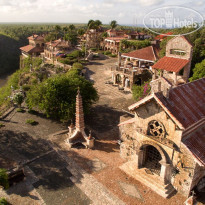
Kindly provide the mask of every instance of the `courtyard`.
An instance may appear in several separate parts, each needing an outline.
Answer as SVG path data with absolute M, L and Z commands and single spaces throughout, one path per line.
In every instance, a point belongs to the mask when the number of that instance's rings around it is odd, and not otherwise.
M 116 59 L 111 58 L 109 59 L 92 61 L 87 67 L 86 78 L 94 82 L 99 94 L 99 101 L 93 106 L 89 115 L 85 117 L 86 127 L 86 131 L 91 130 L 96 140 L 95 145 L 95 149 L 91 150 L 87 149 L 69 149 L 65 142 L 67 129 L 67 124 L 63 124 L 46 118 L 42 115 L 37 113 L 31 114 L 26 111 L 22 114 L 14 110 L 5 118 L 0 121 L 6 126 L 0 129 L 0 139 L 0 163 L 1 167 L 9 168 L 20 163 L 26 163 L 25 170 L 26 176 L 25 180 L 13 186 L 7 191 L 0 191 L 0 195 L 5 196 L 11 204 L 47 204 L 51 205 L 64 204 L 129 204 L 156 204 L 179 205 L 184 203 L 185 198 L 179 194 L 175 194 L 169 199 L 164 199 L 138 181 L 128 176 L 118 168 L 125 162 L 120 157 L 120 150 L 117 141 L 119 138 L 118 127 L 120 116 L 132 117 L 126 108 L 134 102 L 131 93 L 126 94 L 118 90 L 118 88 L 104 82 L 111 80 L 111 75 L 110 66 L 115 65 Z M 26 119 L 33 119 L 39 123 L 35 127 L 25 123 Z

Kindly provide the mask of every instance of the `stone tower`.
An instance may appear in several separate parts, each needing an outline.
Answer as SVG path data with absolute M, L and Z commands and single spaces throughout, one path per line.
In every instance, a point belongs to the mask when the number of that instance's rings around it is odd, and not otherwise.
M 76 98 L 76 120 L 75 127 L 71 122 L 71 125 L 67 128 L 69 128 L 68 137 L 66 141 L 69 145 L 71 147 L 72 147 L 77 144 L 79 144 L 79 143 L 83 145 L 87 148 L 93 148 L 94 146 L 94 139 L 91 135 L 91 133 L 88 137 L 85 132 L 84 115 L 83 108 L 82 97 L 80 93 L 80 91 L 78 88 L 78 92 Z

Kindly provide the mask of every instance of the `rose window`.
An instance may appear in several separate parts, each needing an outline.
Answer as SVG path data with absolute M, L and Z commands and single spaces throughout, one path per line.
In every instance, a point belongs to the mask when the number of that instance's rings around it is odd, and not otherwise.
M 165 130 L 163 125 L 159 122 L 155 120 L 154 120 L 150 122 L 149 125 L 148 130 L 148 134 L 149 134 L 156 137 L 164 137 L 165 135 Z

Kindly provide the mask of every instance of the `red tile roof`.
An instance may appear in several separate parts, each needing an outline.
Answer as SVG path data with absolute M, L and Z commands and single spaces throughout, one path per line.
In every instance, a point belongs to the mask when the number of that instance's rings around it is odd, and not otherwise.
M 30 54 L 34 53 L 38 53 L 43 52 L 44 49 L 41 47 L 35 47 L 31 45 L 27 45 L 27 46 L 22 47 L 19 49 L 25 52 Z
M 20 51 L 21 50 L 28 53 L 28 52 L 32 51 L 33 48 L 34 50 L 34 46 L 30 45 L 26 45 L 28 46 L 20 47 Z
M 129 105 L 129 110 L 133 110 L 136 109 L 142 105 L 153 99 L 155 99 L 165 110 L 170 117 L 182 128 L 187 128 L 196 123 L 200 120 L 205 116 L 205 78 L 203 78 L 192 82 L 181 85 L 171 89 L 169 92 L 169 98 L 165 98 L 161 93 L 158 93 L 152 94 L 148 96 L 134 104 L 130 106 Z
M 157 69 L 169 71 L 174 72 L 178 72 L 185 66 L 189 63 L 189 60 L 177 58 L 169 57 L 165 56 L 162 58 L 156 63 L 152 66 L 152 68 Z
M 194 132 L 193 132 L 187 137 L 183 137 L 186 139 L 182 139 L 183 144 L 185 144 L 185 145 L 193 155 L 197 161 L 198 161 L 200 165 L 204 165 L 205 167 L 205 120 L 203 124 L 203 125 Z
M 182 85 L 181 85 L 170 90 L 168 99 L 162 96 L 162 94 L 158 93 L 155 94 L 156 96 L 160 101 L 170 112 L 183 126 L 185 129 L 202 119 L 205 115 L 205 78 L 203 78 L 193 82 Z
M 46 45 L 51 45 L 53 47 L 59 46 L 60 47 L 69 47 L 68 41 L 63 40 L 59 39 L 54 41 L 48 42 L 47 41 Z
M 150 61 L 154 61 L 158 58 L 156 52 L 157 52 L 155 48 L 156 47 L 150 46 L 140 49 L 127 53 L 123 53 L 122 56 L 135 58 L 140 59 L 142 59 Z
M 44 37 L 36 34 L 33 35 L 27 38 L 30 40 L 44 40 Z
M 166 37 L 173 34 L 173 32 L 167 32 L 169 33 L 161 34 L 155 37 L 156 40 L 161 40 L 165 38 L 168 38 Z

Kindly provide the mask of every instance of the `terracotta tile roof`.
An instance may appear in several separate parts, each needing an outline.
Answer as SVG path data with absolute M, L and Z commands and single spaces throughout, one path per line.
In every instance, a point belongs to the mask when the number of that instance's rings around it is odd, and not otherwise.
M 153 46 L 150 46 L 140 49 L 127 53 L 123 53 L 122 56 L 130 57 L 134 58 L 147 60 L 150 61 L 154 61 L 159 57 L 156 54 L 156 50 Z
M 169 33 L 161 34 L 155 37 L 156 40 L 163 40 L 164 38 L 168 38 L 166 37 L 173 34 L 173 32 L 167 32 Z
M 34 50 L 34 46 L 30 45 L 26 45 L 28 46 L 20 47 L 20 51 L 21 50 L 28 53 L 28 52 L 32 51 L 33 48 Z
M 157 69 L 169 71 L 174 72 L 178 72 L 185 66 L 189 63 L 189 60 L 177 58 L 169 57 L 165 56 L 162 58 L 156 63 L 152 66 L 152 68 Z
M 181 85 L 170 90 L 168 99 L 164 97 L 159 93 L 154 94 L 156 95 L 156 96 L 160 101 L 170 112 L 183 126 L 185 129 L 202 119 L 205 115 L 205 78 L 203 78 L 193 82 L 182 85 Z
M 169 94 L 169 98 L 165 98 L 161 93 L 158 93 L 152 94 L 148 96 L 134 104 L 128 107 L 129 110 L 134 110 L 151 100 L 154 99 L 162 106 L 165 111 L 177 124 L 180 128 L 187 128 L 191 126 L 201 120 L 205 115 L 205 78 L 203 78 L 192 82 L 181 85 L 170 90 Z
M 199 164 L 205 166 L 205 123 L 204 121 L 203 125 L 193 132 L 187 137 L 184 138 L 186 139 L 182 139 L 183 144 L 184 144 L 193 155 Z
M 27 38 L 30 40 L 44 40 L 44 37 L 36 34 L 33 35 Z
M 47 44 L 45 45 L 49 45 L 53 47 L 59 46 L 60 47 L 69 47 L 68 42 L 60 39 L 57 40 L 45 43 Z
M 44 49 L 40 47 L 35 47 L 31 45 L 27 45 L 27 46 L 22 47 L 19 49 L 25 52 L 30 54 L 34 53 L 38 53 L 43 52 Z

